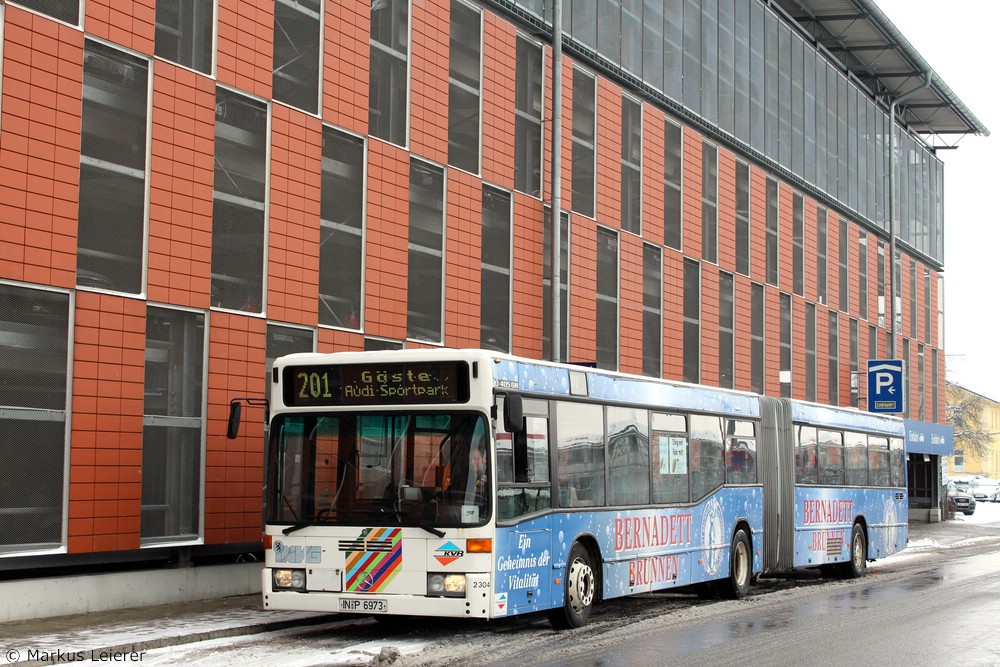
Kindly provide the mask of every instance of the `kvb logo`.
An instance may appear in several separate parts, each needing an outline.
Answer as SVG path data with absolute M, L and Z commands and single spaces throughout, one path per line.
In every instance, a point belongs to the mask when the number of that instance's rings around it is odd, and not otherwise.
M 447 565 L 455 561 L 464 556 L 464 551 L 452 542 L 450 541 L 437 548 L 434 552 L 434 557 L 443 565 Z

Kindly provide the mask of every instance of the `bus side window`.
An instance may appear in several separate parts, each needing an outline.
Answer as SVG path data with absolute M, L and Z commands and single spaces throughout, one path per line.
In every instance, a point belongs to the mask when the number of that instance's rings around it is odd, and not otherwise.
M 690 420 L 691 424 L 690 457 L 691 483 L 692 500 L 698 500 L 725 482 L 725 446 L 722 417 L 707 415 L 692 415 Z
M 542 417 L 527 416 L 525 420 L 525 428 L 518 433 L 510 434 L 499 431 L 497 435 L 498 485 L 497 515 L 499 520 L 510 519 L 551 508 L 551 490 L 549 458 L 548 420 Z
M 851 432 L 845 432 L 845 451 L 846 455 L 845 478 L 847 484 L 855 486 L 866 486 L 868 482 L 868 465 L 866 451 L 867 447 L 865 434 Z
M 687 419 L 684 415 L 655 413 L 652 416 L 652 441 L 651 458 L 653 503 L 685 503 L 689 501 L 689 444 L 687 434 Z
M 561 507 L 601 507 L 605 505 L 605 469 L 604 416 L 602 407 L 596 404 L 562 401 L 556 407 L 558 467 L 559 471 L 558 484 Z
M 728 420 L 726 428 L 727 437 L 726 464 L 727 481 L 731 484 L 753 484 L 757 482 L 756 452 L 755 427 L 753 422 L 738 420 Z
M 649 425 L 648 414 L 644 409 L 609 406 L 606 410 L 607 422 L 608 461 L 609 477 L 609 505 L 643 505 L 650 503 L 650 466 L 648 429 Z
M 819 429 L 818 434 L 818 480 L 821 485 L 845 485 L 845 475 L 843 437 L 839 431 Z
M 801 425 L 796 425 L 795 430 L 797 434 L 795 452 L 796 474 L 796 484 L 818 484 L 817 457 L 817 431 L 816 427 Z

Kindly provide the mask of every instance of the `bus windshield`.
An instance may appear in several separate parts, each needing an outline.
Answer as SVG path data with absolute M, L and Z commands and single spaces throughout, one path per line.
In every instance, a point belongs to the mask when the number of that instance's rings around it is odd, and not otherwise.
M 432 412 L 285 414 L 277 417 L 271 427 L 268 447 L 265 498 L 265 517 L 268 524 L 291 524 L 290 531 L 312 525 L 418 526 L 437 534 L 439 528 L 483 525 L 490 515 L 488 428 L 484 414 L 444 411 Z

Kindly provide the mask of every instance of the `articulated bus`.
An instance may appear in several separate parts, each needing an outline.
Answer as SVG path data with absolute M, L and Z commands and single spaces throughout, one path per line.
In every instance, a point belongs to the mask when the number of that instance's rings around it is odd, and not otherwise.
M 863 575 L 867 562 L 899 551 L 907 542 L 907 496 L 901 419 L 791 400 L 526 359 L 480 350 L 439 349 L 291 355 L 275 360 L 271 376 L 269 431 L 265 460 L 263 601 L 265 608 L 386 615 L 494 618 L 545 611 L 555 628 L 581 627 L 597 601 L 631 594 L 683 587 L 698 593 L 742 599 L 757 576 L 814 567 L 849 578 Z M 233 410 L 229 435 L 238 431 L 239 410 Z

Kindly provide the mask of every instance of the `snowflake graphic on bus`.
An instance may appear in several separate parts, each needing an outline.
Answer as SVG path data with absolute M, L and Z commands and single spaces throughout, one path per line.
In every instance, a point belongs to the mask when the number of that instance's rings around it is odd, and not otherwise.
M 758 539 L 762 522 L 761 494 L 759 488 L 722 489 L 700 505 L 680 508 L 554 514 L 507 528 L 498 528 L 497 578 L 494 595 L 503 595 L 505 614 L 515 614 L 549 608 L 563 604 L 563 586 L 552 586 L 566 569 L 573 546 L 581 541 L 590 544 L 603 568 L 596 576 L 602 583 L 603 597 L 608 598 L 693 584 L 728 576 L 731 535 L 726 534 L 725 527 L 744 522 Z M 759 557 L 754 557 L 753 571 L 762 569 Z

